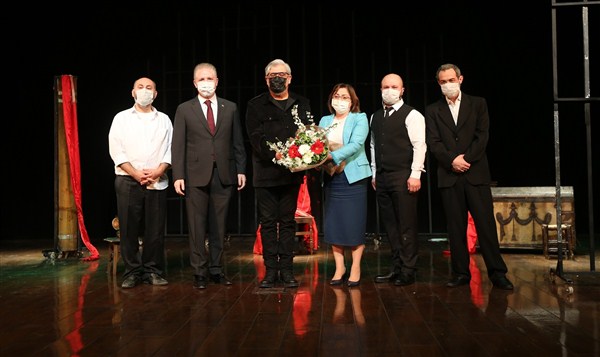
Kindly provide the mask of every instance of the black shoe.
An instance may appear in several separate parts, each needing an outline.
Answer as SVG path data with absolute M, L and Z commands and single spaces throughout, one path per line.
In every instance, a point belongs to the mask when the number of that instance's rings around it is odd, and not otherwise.
M 492 279 L 492 284 L 493 282 L 494 287 L 504 290 L 513 290 L 514 288 L 513 284 L 504 276 L 503 276 L 496 278 Z
M 282 271 L 280 277 L 283 282 L 285 288 L 295 288 L 299 286 L 298 280 L 297 282 L 292 272 Z
M 211 279 L 215 284 L 232 285 L 232 282 L 222 273 L 220 274 L 211 274 Z
M 329 285 L 332 286 L 341 286 L 343 282 L 343 279 L 332 279 L 331 281 L 330 279 Z
M 349 288 L 354 287 L 356 287 L 360 285 L 360 280 L 356 281 L 354 281 L 348 280 L 347 285 Z
M 124 288 L 132 288 L 139 284 L 141 282 L 141 278 L 135 275 L 130 275 L 123 281 L 121 287 Z
M 348 273 L 346 272 L 345 272 L 340 279 L 332 279 L 330 280 L 329 285 L 334 286 L 340 286 L 342 285 L 344 281 L 346 281 L 348 277 Z
M 199 289 L 206 289 L 207 283 L 206 279 L 204 276 L 196 275 L 195 274 L 194 279 L 193 287 Z
M 415 283 L 415 273 L 411 274 L 401 273 L 398 277 L 394 282 L 394 285 L 399 286 L 405 286 L 410 285 Z
M 383 283 L 393 281 L 397 279 L 399 274 L 394 272 L 390 272 L 390 273 L 383 275 L 379 275 L 375 276 L 374 281 L 377 283 Z
M 455 277 L 446 284 L 446 286 L 451 288 L 460 286 L 464 285 L 468 285 L 470 282 L 470 277 L 461 275 L 462 276 L 457 276 Z
M 155 273 L 150 273 L 148 277 L 144 282 L 147 284 L 153 285 L 157 285 L 159 286 L 168 284 L 168 281 L 159 275 Z
M 258 288 L 272 288 L 274 287 L 277 274 L 277 272 L 273 270 L 274 271 L 267 271 L 264 278 L 263 279 L 260 283 Z

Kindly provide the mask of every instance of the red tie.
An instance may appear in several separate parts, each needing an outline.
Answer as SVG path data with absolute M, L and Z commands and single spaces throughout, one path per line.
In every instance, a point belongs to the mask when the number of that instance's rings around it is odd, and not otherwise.
M 215 123 L 212 109 L 210 100 L 206 100 L 205 103 L 207 106 L 207 119 L 209 128 L 212 134 L 214 135 L 215 131 Z

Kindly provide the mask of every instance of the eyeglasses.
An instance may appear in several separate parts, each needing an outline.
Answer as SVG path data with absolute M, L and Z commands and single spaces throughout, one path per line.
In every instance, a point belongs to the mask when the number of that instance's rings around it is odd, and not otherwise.
M 286 78 L 290 75 L 289 74 L 285 72 L 273 72 L 275 73 L 270 73 L 265 76 L 268 78 L 276 78 L 274 77 Z
M 334 95 L 333 98 L 334 99 L 340 100 L 351 101 L 351 97 L 346 95 Z

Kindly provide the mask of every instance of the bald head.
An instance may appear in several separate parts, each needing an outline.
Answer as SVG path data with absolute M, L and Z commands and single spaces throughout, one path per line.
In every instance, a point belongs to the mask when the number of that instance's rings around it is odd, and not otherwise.
M 146 77 L 142 77 L 135 81 L 134 84 L 133 89 L 147 88 L 153 90 L 157 89 L 156 88 L 155 82 L 151 80 L 152 79 Z
M 146 77 L 142 77 L 135 81 L 131 94 L 135 102 L 136 110 L 143 112 L 152 112 L 152 103 L 157 95 L 156 86 L 154 81 Z
M 403 88 L 403 82 L 402 78 L 398 75 L 393 73 L 391 73 L 385 76 L 384 76 L 381 82 L 381 89 L 390 88 Z
M 402 78 L 398 74 L 390 73 L 383 77 L 381 84 L 381 88 L 382 98 L 384 105 L 389 106 L 396 104 L 400 100 L 402 96 L 404 91 L 403 82 Z

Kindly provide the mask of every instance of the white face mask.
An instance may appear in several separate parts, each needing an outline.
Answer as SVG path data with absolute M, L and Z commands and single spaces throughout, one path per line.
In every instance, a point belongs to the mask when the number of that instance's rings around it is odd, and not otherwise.
M 459 93 L 460 87 L 460 83 L 456 82 L 452 83 L 449 82 L 441 85 L 441 90 L 444 96 L 449 97 L 447 98 L 452 98 L 456 97 Z
M 349 112 L 350 108 L 350 102 L 349 102 L 345 100 L 336 99 L 332 99 L 331 104 L 337 114 L 345 114 Z
M 387 105 L 392 105 L 398 102 L 400 98 L 400 94 L 401 94 L 400 90 L 395 89 L 391 88 L 387 88 L 387 89 L 382 90 L 382 98 L 383 102 Z
M 135 91 L 136 96 L 135 101 L 139 106 L 145 107 L 149 105 L 153 102 L 154 98 L 154 92 L 151 90 L 147 89 L 143 88 L 145 89 L 140 89 Z
M 200 81 L 196 84 L 198 92 L 204 97 L 211 97 L 214 93 L 216 88 L 215 83 L 214 81 Z

